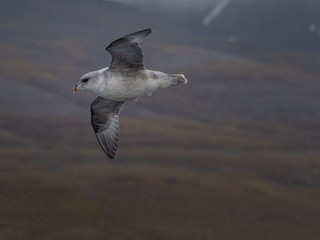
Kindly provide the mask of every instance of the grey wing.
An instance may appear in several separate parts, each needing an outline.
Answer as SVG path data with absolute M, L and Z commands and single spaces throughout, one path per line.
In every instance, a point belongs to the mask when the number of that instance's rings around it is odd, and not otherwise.
M 109 158 L 113 160 L 115 157 L 117 152 L 119 139 L 119 114 L 121 109 L 124 102 L 115 101 L 107 99 L 101 97 L 97 97 L 91 104 L 91 123 L 95 133 L 98 141 L 101 147 Z
M 139 69 L 144 69 L 143 58 L 143 54 L 139 44 L 142 40 L 150 34 L 152 30 L 150 29 L 144 29 L 146 30 L 139 31 L 125 36 L 112 42 L 106 49 L 112 56 L 112 61 L 109 69 L 130 69 L 134 70 Z

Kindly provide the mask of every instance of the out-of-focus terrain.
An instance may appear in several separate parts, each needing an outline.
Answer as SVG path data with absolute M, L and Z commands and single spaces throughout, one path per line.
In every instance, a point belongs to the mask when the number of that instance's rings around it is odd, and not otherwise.
M 319 36 L 315 29 L 320 22 L 313 12 L 320 7 L 313 1 L 304 2 L 292 1 L 291 9 L 275 2 L 263 5 L 262 1 L 231 2 L 224 12 L 208 26 L 201 25 L 203 11 L 168 13 L 129 4 L 96 0 L 92 1 L 4 1 L 1 10 L 0 69 L 0 239 L 80 239 L 291 239 L 317 239 L 320 235 L 320 137 L 319 133 L 320 107 L 319 94 L 320 90 L 318 65 L 320 61 Z M 71 90 L 82 74 L 108 65 L 111 57 L 103 50 L 109 42 L 125 34 L 151 26 L 154 31 L 142 44 L 147 68 L 173 73 L 184 73 L 189 80 L 189 84 L 160 91 L 133 103 L 126 103 L 121 114 L 121 134 L 119 151 L 116 161 L 109 161 L 100 148 L 91 129 L 89 107 L 95 96 L 89 93 L 72 94 Z

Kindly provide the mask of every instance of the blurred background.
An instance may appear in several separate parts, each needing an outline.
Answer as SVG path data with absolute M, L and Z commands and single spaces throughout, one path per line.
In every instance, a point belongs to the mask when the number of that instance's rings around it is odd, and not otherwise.
M 198 0 L 164 0 L 160 1 L 134 0 L 111 1 L 105 0 L 42 0 L 1 0 L 0 75 L 0 238 L 9 240 L 96 239 L 154 239 L 213 240 L 249 239 L 314 240 L 320 237 L 320 97 L 320 3 L 316 0 Z M 154 31 L 142 44 L 147 68 L 170 73 L 184 73 L 189 80 L 188 84 L 159 91 L 136 102 L 125 104 L 120 117 L 121 133 L 119 152 L 115 162 L 107 159 L 97 142 L 90 124 L 90 104 L 97 96 L 84 91 L 74 95 L 71 91 L 82 74 L 109 66 L 112 57 L 103 49 L 112 41 L 126 34 L 150 27 Z

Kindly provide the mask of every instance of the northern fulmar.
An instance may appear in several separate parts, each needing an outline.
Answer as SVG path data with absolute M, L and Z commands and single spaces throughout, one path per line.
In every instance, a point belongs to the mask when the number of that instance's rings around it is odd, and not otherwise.
M 112 58 L 110 66 L 102 69 L 85 74 L 81 77 L 79 82 L 72 90 L 76 92 L 82 89 L 89 90 L 99 96 L 91 103 L 91 123 L 98 141 L 102 149 L 111 160 L 115 159 L 118 147 L 119 139 L 119 117 L 120 111 L 125 101 L 137 100 L 142 96 L 146 95 L 150 96 L 156 90 L 173 86 L 188 83 L 183 74 L 167 74 L 162 72 L 145 69 L 142 50 L 139 43 L 152 32 L 150 28 L 132 33 L 114 41 L 105 48 L 111 54 Z

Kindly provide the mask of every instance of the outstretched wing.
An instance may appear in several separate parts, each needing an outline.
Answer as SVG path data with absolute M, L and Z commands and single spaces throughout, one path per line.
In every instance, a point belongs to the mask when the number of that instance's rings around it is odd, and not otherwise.
M 100 145 L 106 154 L 111 160 L 115 159 L 118 147 L 119 137 L 119 114 L 121 109 L 124 102 L 115 101 L 103 98 L 104 97 L 97 97 L 91 104 L 91 123 L 95 133 L 98 141 Z
M 144 69 L 143 58 L 143 54 L 139 44 L 142 40 L 150 34 L 152 30 L 150 29 L 144 29 L 146 30 L 139 31 L 125 36 L 112 42 L 106 49 L 112 56 L 112 61 L 109 69 L 123 69 L 127 70 L 127 69 L 131 70 Z

